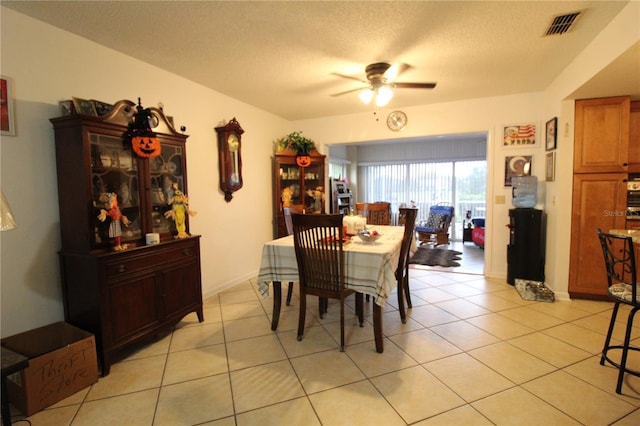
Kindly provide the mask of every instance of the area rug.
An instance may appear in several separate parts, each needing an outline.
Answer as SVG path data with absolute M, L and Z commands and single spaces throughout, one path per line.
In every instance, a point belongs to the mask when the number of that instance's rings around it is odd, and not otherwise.
M 419 247 L 415 254 L 411 258 L 409 262 L 411 264 L 418 264 L 430 266 L 456 267 L 461 265 L 457 261 L 461 260 L 462 253 L 458 251 L 435 248 Z
M 529 280 L 515 279 L 515 285 L 516 289 L 523 300 L 549 302 L 554 302 L 555 298 L 553 291 L 546 287 L 543 282 Z

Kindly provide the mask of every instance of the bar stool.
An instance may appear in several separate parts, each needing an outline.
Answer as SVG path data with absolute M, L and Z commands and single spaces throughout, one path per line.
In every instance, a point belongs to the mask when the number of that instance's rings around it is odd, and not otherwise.
M 636 261 L 634 252 L 633 241 L 631 237 L 604 233 L 599 228 L 597 231 L 603 252 L 605 262 L 608 284 L 608 296 L 615 302 L 600 362 L 602 366 L 606 361 L 619 369 L 616 393 L 621 394 L 623 378 L 625 373 L 640 377 L 640 371 L 636 371 L 627 367 L 627 359 L 629 350 L 640 351 L 640 347 L 631 346 L 630 341 L 635 313 L 640 309 L 640 302 L 636 270 Z M 611 339 L 618 311 L 621 304 L 629 305 L 631 308 L 627 319 L 625 337 L 622 345 L 611 345 Z M 620 363 L 613 361 L 608 352 L 613 349 L 620 349 L 622 353 Z

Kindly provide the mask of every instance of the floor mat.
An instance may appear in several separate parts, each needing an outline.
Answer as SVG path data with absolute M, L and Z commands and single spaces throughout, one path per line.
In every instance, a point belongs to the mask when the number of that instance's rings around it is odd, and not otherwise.
M 451 250 L 435 248 L 419 247 L 415 254 L 411 258 L 409 262 L 411 264 L 418 264 L 432 266 L 454 267 L 461 266 L 457 261 L 461 260 L 462 252 Z

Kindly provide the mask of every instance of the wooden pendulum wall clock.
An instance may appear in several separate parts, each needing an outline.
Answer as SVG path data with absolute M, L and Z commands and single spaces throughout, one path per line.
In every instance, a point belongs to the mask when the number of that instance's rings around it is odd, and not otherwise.
M 241 188 L 243 184 L 242 177 L 241 144 L 241 136 L 244 132 L 237 120 L 234 117 L 230 122 L 223 126 L 215 127 L 218 137 L 219 170 L 220 178 L 220 189 L 224 194 L 226 202 L 230 202 L 233 197 L 233 193 Z

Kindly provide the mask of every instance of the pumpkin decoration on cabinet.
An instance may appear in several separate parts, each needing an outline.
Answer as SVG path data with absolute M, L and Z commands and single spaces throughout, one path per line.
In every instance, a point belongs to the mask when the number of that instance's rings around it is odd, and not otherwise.
M 157 117 L 155 117 L 149 108 L 142 108 L 140 97 L 138 99 L 137 111 L 133 114 L 133 121 L 129 123 L 128 129 L 124 137 L 130 140 L 134 153 L 138 156 L 144 158 L 149 158 L 161 155 L 161 145 L 157 136 L 150 128 L 157 126 Z

